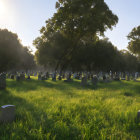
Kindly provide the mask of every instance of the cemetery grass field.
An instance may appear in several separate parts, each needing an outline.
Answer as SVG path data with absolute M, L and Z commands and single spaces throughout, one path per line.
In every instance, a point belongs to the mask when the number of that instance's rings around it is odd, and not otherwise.
M 106 83 L 98 83 L 98 87 L 90 86 L 83 87 L 80 85 L 80 81 L 76 80 L 70 83 L 66 83 L 63 81 L 58 81 L 54 82 L 50 80 L 43 81 L 39 81 L 34 77 L 30 77 L 33 79 L 29 81 L 18 82 L 14 80 L 7 80 L 7 89 L 0 92 L 0 105 L 11 104 L 16 105 L 16 119 L 13 123 L 7 124 L 0 124 L 0 140 L 55 140 L 91 140 L 95 139 L 100 140 L 120 140 L 124 139 L 131 140 L 140 139 L 140 124 L 137 119 L 137 111 L 140 110 L 140 82 L 126 81 Z

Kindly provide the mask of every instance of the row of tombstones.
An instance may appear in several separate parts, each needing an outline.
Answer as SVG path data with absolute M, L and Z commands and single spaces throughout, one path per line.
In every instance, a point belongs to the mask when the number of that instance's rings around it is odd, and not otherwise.
M 62 74 L 59 74 L 58 79 L 59 80 L 61 80 L 66 78 L 67 79 L 63 81 L 65 82 L 69 82 L 73 81 L 71 77 L 72 77 L 72 75 L 70 72 L 68 75 L 67 73 L 67 77 L 65 74 L 60 75 Z M 38 80 L 48 80 L 46 79 L 50 78 L 50 74 L 48 73 L 44 75 L 39 74 L 38 76 Z M 57 79 L 57 73 L 52 73 L 54 74 L 51 74 L 52 81 L 56 81 Z
M 23 73 L 21 73 L 16 75 L 14 74 L 8 74 L 8 78 L 13 79 L 13 80 L 16 79 L 16 81 L 22 81 L 26 79 L 25 76 L 25 74 Z M 30 75 L 28 75 L 27 80 L 30 80 Z
M 127 74 L 123 73 L 121 77 L 119 73 L 115 73 L 117 74 L 112 74 L 108 76 L 102 74 L 102 75 L 97 74 L 98 79 L 99 79 L 103 81 L 114 80 L 119 81 L 120 79 L 123 80 L 128 80 L 129 82 L 130 78 L 130 74 Z M 46 80 L 51 77 L 49 76 L 51 75 L 53 81 L 56 81 L 57 73 L 49 74 L 48 72 L 44 74 L 40 73 L 39 72 L 38 79 L 39 80 Z M 65 73 L 61 74 L 59 74 L 58 79 L 58 80 L 67 79 L 63 81 L 67 82 L 72 81 L 72 74 L 71 72 L 66 74 Z M 25 74 L 23 73 L 19 74 L 21 75 L 16 75 L 16 76 L 13 74 L 9 75 L 8 78 L 9 76 L 12 80 L 13 78 L 14 80 L 15 76 L 17 81 L 24 80 L 25 80 Z M 73 79 L 77 79 L 82 80 L 83 78 L 83 74 L 81 72 L 79 73 L 74 73 L 73 75 Z M 89 80 L 91 80 L 92 82 L 93 78 L 94 75 L 90 73 L 86 73 L 84 76 L 85 77 Z M 31 79 L 30 78 L 29 74 L 27 80 Z M 135 81 L 135 78 L 133 74 L 133 78 Z M 37 76 L 37 73 L 36 74 Z
M 123 80 L 128 80 L 129 82 L 131 76 L 133 78 L 131 79 L 136 79 L 135 76 L 136 75 L 124 74 L 122 76 L 118 73 L 114 74 L 110 74 L 112 75 L 106 74 L 102 75 L 104 74 L 99 75 L 101 74 L 97 74 L 97 76 L 98 78 L 103 80 L 103 81 L 107 80 L 105 81 L 110 80 L 114 80 L 118 81 Z M 64 78 L 68 79 L 64 81 L 71 81 L 72 73 L 66 73 L 68 74 L 62 73 L 64 74 L 59 74 L 58 79 L 59 80 L 66 79 Z M 45 75 L 39 74 L 38 76 L 38 80 L 46 80 L 50 77 L 49 75 L 51 74 L 43 74 Z M 77 79 L 82 80 L 83 76 L 83 74 L 81 73 L 74 73 L 73 75 L 73 79 Z M 84 78 L 85 77 L 85 75 L 88 80 L 92 80 L 94 75 L 90 73 L 86 74 L 84 74 Z M 53 73 L 52 75 L 51 73 L 52 80 L 55 81 L 56 81 L 57 73 Z M 106 76 L 107 75 L 109 76 Z

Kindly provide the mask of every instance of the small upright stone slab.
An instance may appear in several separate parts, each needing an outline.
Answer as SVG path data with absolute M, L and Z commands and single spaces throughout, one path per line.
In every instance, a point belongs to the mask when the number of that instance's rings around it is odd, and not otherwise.
M 52 81 L 56 81 L 56 74 L 55 72 L 52 76 Z
M 140 109 L 137 113 L 137 117 L 139 121 L 140 119 Z
M 10 77 L 13 81 L 15 76 L 14 75 L 14 74 L 10 74 L 12 75 Z
M 21 81 L 25 80 L 25 74 L 22 72 L 20 75 L 20 80 L 23 80 Z
M 0 111 L 0 122 L 10 122 L 14 121 L 15 117 L 15 106 L 13 105 L 3 105 L 5 106 L 1 106 Z
M 59 74 L 58 80 L 62 80 L 61 74 L 60 76 Z
M 26 80 L 31 80 L 30 76 L 29 74 Z
M 38 80 L 42 80 L 41 74 L 38 75 Z
M 83 86 L 87 86 L 87 77 L 83 77 L 81 81 L 81 85 Z
M 16 75 L 16 81 L 20 81 L 20 76 L 18 75 Z
M 0 75 L 0 90 L 2 90 L 6 88 L 6 75 L 7 74 L 3 73 L 1 74 Z
M 98 82 L 98 79 L 96 75 L 94 75 L 92 79 L 92 84 L 96 86 Z

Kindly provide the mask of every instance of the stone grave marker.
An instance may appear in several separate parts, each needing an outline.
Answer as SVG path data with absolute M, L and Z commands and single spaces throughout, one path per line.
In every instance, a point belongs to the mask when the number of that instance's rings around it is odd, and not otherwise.
M 16 75 L 16 81 L 20 81 L 20 76 L 18 75 Z
M 98 79 L 96 75 L 94 75 L 92 79 L 92 84 L 96 86 L 98 82 Z
M 131 74 L 127 73 L 127 79 L 125 80 L 130 81 L 130 75 Z
M 122 74 L 121 80 L 126 80 L 126 75 L 124 71 Z
M 115 80 L 116 81 L 120 81 L 120 78 L 119 73 L 115 73 L 114 81 Z
M 56 81 L 56 73 L 55 73 L 53 74 L 52 75 L 52 81 Z
M 46 78 L 49 79 L 49 72 L 46 72 Z
M 29 74 L 26 80 L 31 80 L 30 76 Z
M 82 76 L 81 84 L 82 86 L 86 86 L 87 84 L 87 77 L 85 75 L 83 78 Z
M 10 122 L 14 121 L 15 117 L 15 106 L 13 105 L 3 105 L 5 106 L 1 106 L 0 111 L 0 122 Z
M 104 73 L 103 77 L 103 81 L 107 80 L 106 79 L 106 75 Z
M 42 80 L 41 74 L 38 75 L 38 80 Z
M 58 77 L 58 80 L 62 80 L 62 78 L 60 74 Z
M 20 75 L 20 80 L 25 80 L 25 74 L 22 72 Z
M 140 119 L 140 109 L 137 113 L 137 117 L 139 121 Z
M 74 80 L 71 78 L 72 74 L 70 73 L 68 73 L 67 76 L 67 80 L 64 80 L 64 82 L 72 82 Z
M 13 79 L 14 81 L 14 74 L 11 74 L 10 79 Z
M 7 88 L 6 87 L 6 74 L 5 73 L 1 73 L 0 76 L 0 90 Z

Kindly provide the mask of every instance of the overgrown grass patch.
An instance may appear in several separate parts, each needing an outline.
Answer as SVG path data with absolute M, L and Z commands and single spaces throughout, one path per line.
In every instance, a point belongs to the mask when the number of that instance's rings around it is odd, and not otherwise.
M 80 81 L 76 80 L 70 83 L 66 83 L 62 81 L 58 81 L 54 82 L 50 80 L 44 81 L 39 81 L 33 76 L 31 81 L 17 82 L 13 80 L 7 80 L 7 89 L 3 91 L 0 91 L 0 105 L 11 104 L 16 105 L 16 119 L 13 123 L 9 124 L 0 124 L 0 140 L 14 140 L 18 139 L 37 140 L 55 139 L 60 140 L 65 139 L 69 140 L 76 139 L 82 140 L 98 139 L 130 139 L 134 140 L 140 138 L 140 123 L 136 121 L 137 111 L 140 110 L 140 82 L 127 81 L 104 83 L 99 83 L 97 88 L 91 86 L 83 87 L 80 85 Z

